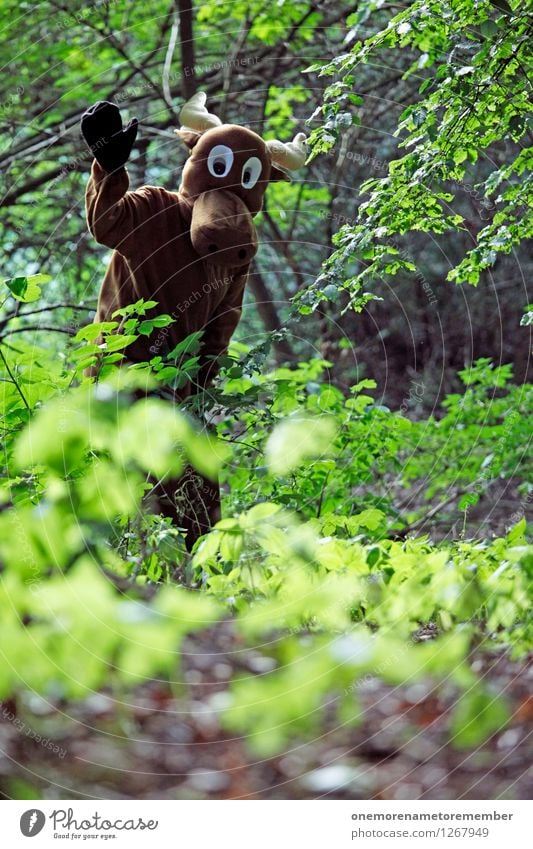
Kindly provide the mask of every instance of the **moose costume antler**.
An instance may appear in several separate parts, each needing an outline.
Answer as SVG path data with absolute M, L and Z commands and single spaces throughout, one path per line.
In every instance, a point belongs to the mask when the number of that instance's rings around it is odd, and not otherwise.
M 202 132 L 213 127 L 222 125 L 222 122 L 216 115 L 209 113 L 205 106 L 207 97 L 204 92 L 199 91 L 194 95 L 185 103 L 180 112 L 180 120 L 183 126 L 182 129 L 189 128 L 199 132 Z
M 288 170 L 296 170 L 304 165 L 307 155 L 305 147 L 306 143 L 306 137 L 304 133 L 298 133 L 294 138 L 292 142 L 287 143 L 283 143 L 277 140 L 270 140 L 265 143 L 274 163 Z
M 180 115 L 182 126 L 176 132 L 191 152 L 183 169 L 181 183 L 178 192 L 148 185 L 131 192 L 125 165 L 137 132 L 136 118 L 124 130 L 117 105 L 100 101 L 82 116 L 82 133 L 95 157 L 86 193 L 86 209 L 89 230 L 98 242 L 114 250 L 100 292 L 95 321 L 109 321 L 114 311 L 142 299 L 158 301 L 158 309 L 146 315 L 170 314 L 175 321 L 158 340 L 140 338 L 127 349 L 129 360 L 143 362 L 171 350 L 193 332 L 202 331 L 201 367 L 196 388 L 205 388 L 217 372 L 217 359 L 225 353 L 241 314 L 244 291 L 250 263 L 257 250 L 257 236 L 252 218 L 260 211 L 267 185 L 274 180 L 291 180 L 286 171 L 300 167 L 305 160 L 304 135 L 299 133 L 292 142 L 265 141 L 252 130 L 232 124 L 223 124 L 217 116 L 207 111 L 205 93 L 197 92 L 182 108 Z M 188 531 L 188 546 L 219 517 L 218 487 L 206 482 L 196 500 L 191 496 L 190 510 L 180 511 L 173 496 L 180 482 L 175 480 L 159 484 L 164 494 L 158 507 Z M 181 398 L 192 391 L 191 385 L 180 391 Z

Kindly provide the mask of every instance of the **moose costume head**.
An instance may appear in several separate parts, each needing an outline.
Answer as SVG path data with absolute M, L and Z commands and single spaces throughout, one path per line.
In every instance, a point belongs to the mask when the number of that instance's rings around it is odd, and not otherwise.
M 261 210 L 265 191 L 270 181 L 290 180 L 286 170 L 300 167 L 305 160 L 304 135 L 298 134 L 293 143 L 285 144 L 275 141 L 264 142 L 254 131 L 235 125 L 225 125 L 205 108 L 206 95 L 200 91 L 181 109 L 180 118 L 184 125 L 176 132 L 192 152 L 184 167 L 180 192 L 194 202 L 191 226 L 191 243 L 201 257 L 218 265 L 233 267 L 248 264 L 257 251 L 257 237 L 252 218 Z
M 257 236 L 253 219 L 260 210 L 267 185 L 274 180 L 289 180 L 288 171 L 302 166 L 305 160 L 305 136 L 299 133 L 292 142 L 266 141 L 250 129 L 223 123 L 205 108 L 206 95 L 200 91 L 185 104 L 180 112 L 181 128 L 175 131 L 190 150 L 178 192 L 148 185 L 131 192 L 125 166 L 137 135 L 138 123 L 134 118 L 124 129 L 117 105 L 98 101 L 82 117 L 81 131 L 95 158 L 86 192 L 86 211 L 89 230 L 96 240 L 114 251 L 100 290 L 95 322 L 109 321 L 115 311 L 141 299 L 158 302 L 151 315 L 169 314 L 175 321 L 157 338 L 140 338 L 126 349 L 131 361 L 142 362 L 170 351 L 191 333 L 202 330 L 202 344 L 197 388 L 205 388 L 217 371 L 217 359 L 225 353 L 240 316 L 249 266 L 257 250 Z M 217 512 L 210 509 L 205 520 L 198 520 L 190 539 L 207 528 Z M 190 385 L 179 392 L 182 398 L 192 390 Z M 177 518 L 175 509 L 169 513 Z

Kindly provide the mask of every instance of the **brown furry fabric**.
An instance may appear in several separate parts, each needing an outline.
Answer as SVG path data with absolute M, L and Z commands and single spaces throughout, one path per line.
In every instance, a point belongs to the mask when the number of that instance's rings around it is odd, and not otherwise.
M 236 269 L 220 267 L 206 262 L 192 248 L 190 232 L 193 204 L 181 195 L 158 187 L 146 186 L 134 192 L 128 192 L 129 179 L 125 168 L 116 174 L 107 175 L 95 161 L 86 194 L 86 205 L 89 230 L 99 243 L 115 249 L 100 291 L 96 322 L 110 320 L 114 310 L 135 302 L 140 298 L 159 301 L 152 314 L 169 314 L 175 319 L 164 338 L 168 350 L 195 331 L 204 330 L 202 354 L 206 363 L 203 384 L 207 375 L 208 358 L 224 353 L 240 317 L 248 266 Z M 161 352 L 161 340 L 156 331 L 150 339 L 141 338 L 127 349 L 128 357 L 135 361 L 144 361 Z

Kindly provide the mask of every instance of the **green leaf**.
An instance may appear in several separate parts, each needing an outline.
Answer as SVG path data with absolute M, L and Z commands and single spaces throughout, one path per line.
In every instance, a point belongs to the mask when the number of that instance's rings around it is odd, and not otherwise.
M 93 323 L 81 328 L 73 338 L 73 342 L 87 341 L 92 342 L 96 340 L 100 335 L 109 334 L 119 326 L 117 322 L 102 322 L 98 323 Z
M 509 546 L 522 545 L 526 542 L 525 537 L 527 526 L 525 517 L 517 522 L 507 534 L 507 541 Z
M 154 328 L 163 328 L 174 322 L 173 319 L 167 315 L 162 315 L 148 320 L 144 320 L 139 324 L 138 331 L 141 335 L 150 336 Z
M 122 350 L 130 345 L 138 339 L 136 335 L 119 335 L 107 337 L 105 342 L 102 347 L 105 352 L 113 352 Z
M 3 281 L 7 286 L 13 295 L 18 301 L 25 303 L 36 301 L 41 296 L 41 286 L 50 282 L 52 279 L 51 275 L 39 274 L 34 275 L 7 279 Z
M 331 449 L 337 430 L 335 420 L 332 416 L 306 417 L 297 416 L 291 419 L 286 419 L 274 429 L 266 444 L 266 460 L 271 474 L 286 474 L 300 465 L 304 460 L 325 454 Z
M 226 443 L 208 434 L 201 433 L 197 433 L 191 430 L 184 446 L 188 459 L 199 472 L 212 480 L 216 480 L 218 474 L 223 463 L 228 459 L 229 453 L 228 447 Z
M 502 698 L 483 689 L 481 684 L 477 684 L 460 697 L 454 708 L 451 729 L 453 744 L 458 748 L 472 748 L 486 741 L 491 735 L 504 729 L 508 722 L 510 716 L 508 706 Z

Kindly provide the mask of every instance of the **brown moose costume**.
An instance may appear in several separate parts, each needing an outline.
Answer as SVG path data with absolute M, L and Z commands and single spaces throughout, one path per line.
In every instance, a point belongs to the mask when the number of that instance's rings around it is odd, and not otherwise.
M 264 142 L 255 132 L 243 127 L 223 123 L 205 109 L 206 94 L 199 92 L 181 109 L 182 128 L 176 132 L 191 151 L 184 168 L 178 193 L 148 185 L 130 193 L 129 178 L 124 167 L 137 134 L 136 118 L 124 130 L 117 105 L 100 101 L 82 116 L 82 132 L 95 157 L 86 193 L 86 210 L 89 230 L 96 240 L 114 251 L 101 288 L 95 322 L 110 320 L 114 311 L 142 299 L 159 302 L 154 314 L 169 314 L 176 321 L 166 329 L 165 344 L 168 351 L 193 332 L 203 331 L 198 386 L 179 391 L 181 399 L 195 389 L 205 389 L 217 371 L 216 358 L 225 353 L 240 317 L 245 286 L 250 263 L 257 250 L 257 237 L 252 218 L 260 211 L 266 186 L 273 180 L 290 179 L 285 170 L 299 167 L 305 161 L 304 134 L 299 134 L 292 143 Z M 187 530 L 188 547 L 219 518 L 219 486 L 197 476 L 187 475 L 181 481 L 167 480 L 159 483 L 159 509 Z M 148 360 L 161 351 L 156 332 L 150 339 L 140 338 L 126 349 L 130 360 L 140 362 Z

